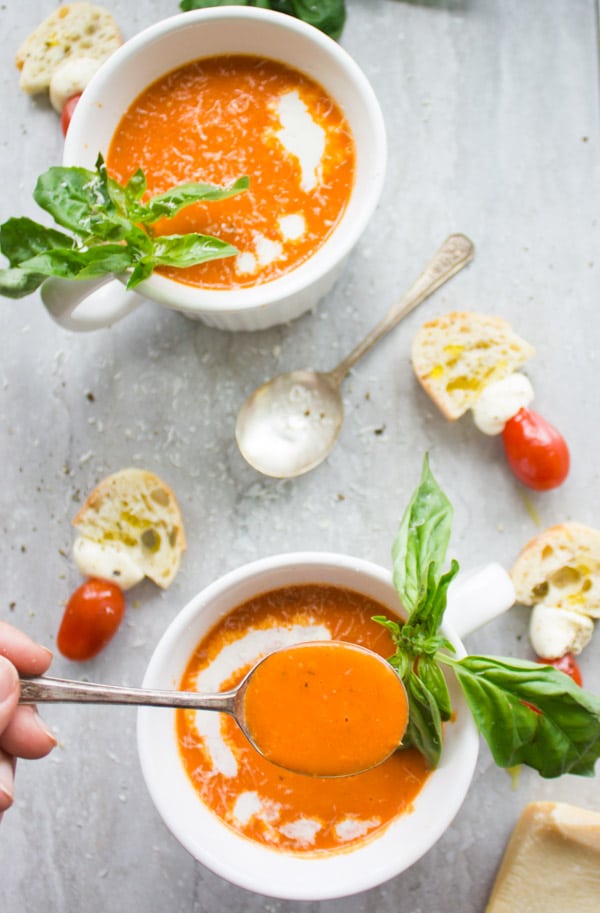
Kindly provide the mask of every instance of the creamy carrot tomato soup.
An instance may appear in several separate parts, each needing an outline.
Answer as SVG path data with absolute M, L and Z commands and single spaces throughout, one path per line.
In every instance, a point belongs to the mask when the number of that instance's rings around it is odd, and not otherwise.
M 182 710 L 176 712 L 177 737 L 183 765 L 201 800 L 232 829 L 249 838 L 280 850 L 305 853 L 328 853 L 351 847 L 373 836 L 398 816 L 409 812 L 428 775 L 422 756 L 412 749 L 397 751 L 379 766 L 360 774 L 331 779 L 292 773 L 263 758 L 250 744 L 231 717 L 213 712 Z M 385 657 L 394 651 L 388 632 L 372 620 L 372 615 L 391 615 L 382 605 L 354 591 L 327 585 L 301 585 L 269 591 L 237 607 L 212 629 L 196 647 L 179 685 L 185 690 L 218 691 L 235 687 L 256 661 L 273 650 L 295 643 L 332 640 L 360 644 Z M 365 725 L 364 740 L 369 739 L 369 726 Z M 376 721 L 376 707 L 370 725 Z
M 401 744 L 408 721 L 408 701 L 401 679 L 386 659 L 359 645 L 330 640 L 300 643 L 270 653 L 253 668 L 243 687 L 242 713 L 246 731 L 263 756 L 287 769 L 308 775 L 331 776 L 352 775 L 368 769 L 383 761 Z
M 236 246 L 239 255 L 180 270 L 164 268 L 163 273 L 188 284 L 217 289 L 255 285 L 282 275 L 310 257 L 330 235 L 344 212 L 354 180 L 355 148 L 349 125 L 337 104 L 317 83 L 282 63 L 247 55 L 231 55 L 199 60 L 169 73 L 150 86 L 133 103 L 117 127 L 107 157 L 108 170 L 118 180 L 125 183 L 140 166 L 146 174 L 149 194 L 158 194 L 184 181 L 208 181 L 225 186 L 244 174 L 250 177 L 250 190 L 224 201 L 196 204 L 157 226 L 158 233 L 179 234 L 197 232 L 216 236 Z

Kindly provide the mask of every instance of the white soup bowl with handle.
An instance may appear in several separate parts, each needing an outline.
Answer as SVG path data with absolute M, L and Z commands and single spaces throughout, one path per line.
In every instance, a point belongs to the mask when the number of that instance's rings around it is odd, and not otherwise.
M 124 113 L 143 91 L 162 76 L 193 61 L 214 56 L 243 54 L 273 59 L 299 71 L 321 85 L 339 105 L 352 131 L 355 147 L 355 177 L 346 208 L 332 233 L 307 260 L 274 280 L 249 287 L 220 290 L 192 286 L 155 273 L 133 290 L 125 290 L 126 277 L 103 280 L 79 280 L 48 279 L 42 287 L 41 298 L 52 317 L 67 330 L 91 330 L 111 325 L 150 299 L 209 325 L 226 330 L 258 330 L 287 322 L 314 307 L 335 283 L 348 256 L 360 238 L 380 198 L 386 166 L 386 140 L 382 112 L 371 85 L 353 58 L 332 38 L 292 16 L 258 8 L 233 5 L 187 12 L 159 21 L 128 41 L 103 63 L 86 88 L 74 112 L 65 141 L 63 165 L 94 168 L 99 152 L 106 158 L 115 131 Z
M 298 901 L 314 901 L 350 895 L 372 888 L 401 873 L 424 855 L 446 831 L 464 801 L 473 776 L 478 755 L 479 739 L 474 721 L 452 676 L 449 682 L 455 716 L 445 725 L 444 746 L 440 765 L 429 776 L 415 800 L 413 810 L 396 818 L 387 826 L 355 846 L 318 855 L 285 852 L 257 843 L 235 832 L 216 816 L 199 798 L 182 764 L 175 731 L 175 711 L 152 708 L 138 710 L 138 746 L 143 774 L 153 802 L 171 832 L 194 858 L 229 882 L 263 895 Z M 279 555 L 255 561 L 229 573 L 204 589 L 176 616 L 157 645 L 144 678 L 144 688 L 176 690 L 195 647 L 219 620 L 245 601 L 269 591 L 293 585 L 320 584 L 340 586 L 370 597 L 400 616 L 404 614 L 388 570 L 367 561 L 343 555 L 317 552 L 304 552 Z M 453 644 L 459 657 L 466 654 L 461 638 L 507 609 L 514 603 L 514 589 L 508 574 L 496 563 L 460 576 L 450 586 L 443 633 Z

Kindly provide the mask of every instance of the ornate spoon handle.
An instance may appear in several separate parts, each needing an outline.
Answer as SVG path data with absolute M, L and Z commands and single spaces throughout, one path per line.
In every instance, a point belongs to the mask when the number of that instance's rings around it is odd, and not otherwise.
M 335 385 L 339 385 L 354 364 L 404 317 L 471 261 L 474 255 L 474 246 L 471 240 L 463 234 L 453 234 L 446 239 L 421 274 L 405 294 L 388 312 L 353 350 L 327 375 Z
M 20 703 L 26 704 L 43 702 L 128 704 L 135 705 L 214 710 L 233 713 L 236 691 L 211 694 L 133 688 L 42 677 L 20 679 L 21 694 Z

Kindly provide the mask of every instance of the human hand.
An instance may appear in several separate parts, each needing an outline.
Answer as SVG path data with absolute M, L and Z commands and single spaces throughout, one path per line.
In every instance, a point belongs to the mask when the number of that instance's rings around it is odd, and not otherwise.
M 19 705 L 19 675 L 40 675 L 48 669 L 52 659 L 52 653 L 9 624 L 0 621 L 0 816 L 13 803 L 14 775 L 17 757 L 32 759 L 45 757 L 56 744 L 56 740 L 39 716 L 34 706 Z

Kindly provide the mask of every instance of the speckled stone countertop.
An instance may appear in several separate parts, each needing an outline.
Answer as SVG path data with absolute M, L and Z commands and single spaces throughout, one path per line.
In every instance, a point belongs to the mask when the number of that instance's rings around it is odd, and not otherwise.
M 523 544 L 543 527 L 572 518 L 598 527 L 600 428 L 597 387 L 600 310 L 598 198 L 600 189 L 596 7 L 591 0 L 403 0 L 350 0 L 342 43 L 364 69 L 382 105 L 388 131 L 389 165 L 382 202 L 335 288 L 315 310 L 289 325 L 253 334 L 222 333 L 150 303 L 110 329 L 78 335 L 55 326 L 36 297 L 1 302 L 2 352 L 0 363 L 0 508 L 3 567 L 0 615 L 52 647 L 65 601 L 80 579 L 72 558 L 72 517 L 85 494 L 106 474 L 129 465 L 150 468 L 171 483 L 182 505 L 189 545 L 181 571 L 166 593 L 145 582 L 136 589 L 118 638 L 94 660 L 79 668 L 56 655 L 52 673 L 137 686 L 161 632 L 187 600 L 221 574 L 259 556 L 307 548 L 345 552 L 389 566 L 391 541 L 426 452 L 456 511 L 451 549 L 466 570 L 493 559 L 509 567 Z M 471 791 L 456 820 L 432 851 L 403 875 L 362 895 L 319 903 L 296 903 L 262 898 L 230 885 L 197 864 L 167 831 L 150 801 L 140 774 L 132 709 L 53 707 L 44 712 L 60 743 L 45 761 L 19 763 L 15 805 L 0 825 L 0 907 L 5 913 L 139 911 L 319 913 L 482 913 L 507 838 L 523 806 L 532 799 L 555 798 L 600 809 L 597 781 L 570 777 L 551 782 L 523 770 L 516 786 L 483 746 Z M 499 440 L 480 435 L 468 417 L 454 424 L 444 422 L 412 376 L 408 355 L 412 336 L 423 320 L 457 307 L 504 316 L 538 351 L 527 370 L 536 390 L 536 409 L 563 431 L 572 449 L 572 472 L 562 488 L 542 495 L 525 491 L 508 472 Z M 259 382 L 280 371 L 305 366 L 332 367 L 403 291 L 446 235 L 464 231 L 476 242 L 476 260 L 409 318 L 353 371 L 345 386 L 346 421 L 339 443 L 325 464 L 293 482 L 263 478 L 243 461 L 234 443 L 233 422 L 240 403 Z M 0 218 L 38 213 L 30 195 L 37 175 L 61 159 L 62 140 L 56 115 L 47 102 L 21 94 L 12 58 L 22 39 L 57 5 L 51 0 L 6 1 L 0 11 L 3 36 Z M 530 656 L 526 610 L 518 607 L 468 639 L 471 650 Z M 127 37 L 179 9 L 176 0 L 106 0 Z M 600 691 L 600 633 L 580 659 L 586 685 Z

